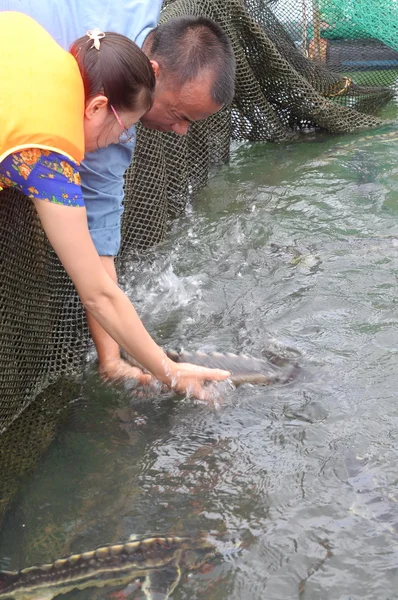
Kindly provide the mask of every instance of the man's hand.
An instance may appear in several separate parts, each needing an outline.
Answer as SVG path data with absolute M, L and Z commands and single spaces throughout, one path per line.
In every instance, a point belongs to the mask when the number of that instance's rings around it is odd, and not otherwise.
M 99 364 L 99 374 L 104 381 L 112 381 L 133 380 L 142 385 L 151 385 L 155 384 L 156 380 L 152 375 L 144 373 L 142 370 L 129 364 L 121 358 L 116 358 L 111 360 L 105 361 Z

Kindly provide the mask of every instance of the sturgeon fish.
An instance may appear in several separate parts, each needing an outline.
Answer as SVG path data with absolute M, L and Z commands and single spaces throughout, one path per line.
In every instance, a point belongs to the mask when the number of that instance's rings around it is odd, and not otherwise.
M 385 143 L 390 144 L 398 141 L 398 132 L 395 128 L 395 130 L 379 133 L 371 133 L 367 135 L 359 137 L 352 141 L 340 143 L 337 144 L 320 155 L 318 159 L 328 159 L 338 157 L 342 150 L 346 155 L 349 151 L 363 150 L 362 149 L 374 146 L 374 144 Z
M 29 600 L 50 600 L 60 594 L 64 594 L 74 589 L 80 590 L 92 587 L 116 586 L 130 583 L 137 578 L 144 578 L 142 589 L 147 600 L 167 600 L 180 581 L 183 572 L 197 569 L 217 554 L 214 546 L 204 538 L 195 539 L 176 537 L 151 537 L 137 539 L 124 543 L 103 546 L 91 551 L 80 554 L 73 554 L 50 563 L 26 568 L 19 571 L 0 571 L 0 599 Z
M 231 372 L 230 379 L 235 386 L 240 385 L 245 383 L 269 385 L 277 383 L 286 383 L 292 380 L 296 375 L 299 368 L 296 360 L 278 355 L 269 352 L 267 358 L 256 358 L 242 354 L 222 353 L 214 352 L 210 353 L 167 350 L 166 352 L 169 357 L 176 362 L 186 362 L 195 364 L 201 366 L 226 370 Z

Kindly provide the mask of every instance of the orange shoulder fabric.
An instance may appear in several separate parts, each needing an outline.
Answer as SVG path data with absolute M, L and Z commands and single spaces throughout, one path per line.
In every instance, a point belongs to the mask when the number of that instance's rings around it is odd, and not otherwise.
M 0 12 L 0 63 L 1 67 L 0 102 L 0 162 L 9 154 L 28 147 L 36 147 L 56 151 L 79 162 L 84 158 L 84 87 L 78 66 L 73 56 L 61 48 L 57 43 L 36 21 L 21 13 L 10 11 Z

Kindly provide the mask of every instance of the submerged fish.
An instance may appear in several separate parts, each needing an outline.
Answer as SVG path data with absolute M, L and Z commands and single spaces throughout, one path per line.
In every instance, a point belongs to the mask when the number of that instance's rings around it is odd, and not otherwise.
M 395 129 L 392 131 L 377 133 L 370 133 L 366 136 L 362 136 L 348 142 L 339 143 L 335 146 L 326 151 L 320 156 L 318 160 L 334 158 L 338 158 L 342 151 L 345 156 L 350 151 L 355 151 L 370 147 L 374 147 L 374 145 L 383 143 L 392 144 L 396 143 L 398 140 L 398 131 Z
M 298 365 L 296 360 L 271 353 L 268 353 L 268 358 L 256 358 L 242 354 L 222 353 L 213 352 L 211 353 L 183 351 L 179 352 L 168 350 L 167 355 L 176 362 L 186 362 L 195 364 L 201 366 L 226 370 L 231 372 L 230 379 L 234 385 L 239 385 L 245 383 L 270 385 L 276 383 L 286 383 L 292 380 L 298 371 Z
M 0 599 L 12 598 L 16 600 L 50 600 L 59 594 L 64 594 L 74 589 L 127 584 L 137 578 L 145 578 L 142 589 L 147 600 L 166 600 L 177 586 L 184 571 L 197 569 L 217 554 L 215 547 L 203 538 L 197 539 L 174 537 L 153 537 L 132 540 L 126 543 L 103 546 L 92 551 L 72 555 L 59 559 L 52 563 L 34 566 L 17 571 L 0 571 Z

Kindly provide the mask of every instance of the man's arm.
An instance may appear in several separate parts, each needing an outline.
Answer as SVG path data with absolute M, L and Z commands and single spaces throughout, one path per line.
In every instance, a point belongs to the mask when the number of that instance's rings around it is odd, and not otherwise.
M 87 320 L 91 335 L 97 351 L 100 375 L 106 380 L 129 379 L 134 378 L 141 384 L 145 385 L 156 382 L 150 374 L 144 374 L 141 369 L 131 366 L 121 358 L 119 345 L 113 340 L 88 311 L 86 311 Z M 101 256 L 100 259 L 106 271 L 115 283 L 117 283 L 117 277 L 114 260 L 114 257 L 106 256 Z

